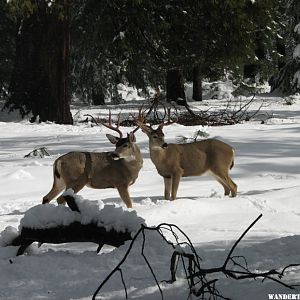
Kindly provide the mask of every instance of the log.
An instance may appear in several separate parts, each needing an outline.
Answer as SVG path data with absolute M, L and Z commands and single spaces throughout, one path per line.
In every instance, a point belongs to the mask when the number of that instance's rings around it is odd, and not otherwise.
M 131 232 L 127 231 L 123 232 L 119 232 L 114 229 L 107 230 L 104 226 L 100 226 L 95 223 L 83 224 L 77 221 L 65 226 L 58 226 L 50 228 L 42 228 L 38 229 L 32 228 L 22 227 L 21 234 L 12 241 L 11 246 L 20 246 L 17 252 L 17 256 L 23 254 L 29 245 L 30 246 L 33 242 L 37 242 L 40 244 L 47 243 L 56 244 L 76 242 L 92 242 L 98 244 L 97 253 L 99 253 L 104 244 L 116 247 L 123 245 L 125 241 L 132 240 Z M 67 204 L 71 210 L 76 211 L 80 213 L 80 211 L 73 196 L 65 195 L 64 198 Z
M 113 229 L 108 231 L 104 227 L 100 227 L 95 224 L 86 224 L 84 225 L 78 222 L 74 222 L 67 226 L 60 226 L 52 228 L 40 229 L 35 229 L 23 227 L 19 236 L 12 241 L 11 246 L 21 246 L 18 250 L 17 255 L 22 255 L 25 251 L 33 242 L 44 243 L 58 244 L 62 243 L 79 242 L 92 242 L 98 244 L 97 254 L 99 252 L 104 244 L 109 245 L 116 247 L 123 245 L 125 241 L 132 239 L 130 232 L 118 232 Z

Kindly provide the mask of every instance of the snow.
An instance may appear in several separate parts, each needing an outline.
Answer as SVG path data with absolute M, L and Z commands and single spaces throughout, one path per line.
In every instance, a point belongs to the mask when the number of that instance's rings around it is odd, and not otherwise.
M 19 234 L 18 230 L 15 228 L 11 226 L 8 226 L 2 231 L 0 241 L 0 246 L 5 246 L 10 245 L 14 238 L 16 238 Z
M 227 80 L 229 81 L 203 82 L 202 84 L 203 94 L 203 98 L 206 99 L 219 99 L 217 100 L 226 99 L 233 99 L 233 98 L 232 92 L 237 88 L 232 82 L 232 81 Z M 190 100 L 192 99 L 192 84 L 190 83 L 186 83 L 185 86 L 187 99 Z
M 298 44 L 295 48 L 293 54 L 293 58 L 296 59 L 300 59 L 300 44 Z
M 264 270 L 283 267 L 292 263 L 300 263 L 300 111 L 299 98 L 291 105 L 286 105 L 283 98 L 265 94 L 259 96 L 251 109 L 256 110 L 264 101 L 262 112 L 268 112 L 273 118 L 267 119 L 261 113 L 253 121 L 231 126 L 211 127 L 207 129 L 211 137 L 217 137 L 232 145 L 236 151 L 235 165 L 231 172 L 232 178 L 239 185 L 237 198 L 224 197 L 221 185 L 209 176 L 183 178 L 180 184 L 176 201 L 163 200 L 163 179 L 158 175 L 149 155 L 148 138 L 140 131 L 136 132 L 137 142 L 144 157 L 144 165 L 136 182 L 130 189 L 134 209 L 126 209 L 115 189 L 98 190 L 85 188 L 79 192 L 77 198 L 80 209 L 84 212 L 82 219 L 77 213 L 55 203 L 41 205 L 42 197 L 50 190 L 52 183 L 52 164 L 58 156 L 70 151 L 108 151 L 114 149 L 104 136 L 109 130 L 98 126 L 92 127 L 88 124 L 69 126 L 48 123 L 34 124 L 19 120 L 15 115 L 0 114 L 0 230 L 1 234 L 0 261 L 0 299 L 72 299 L 81 300 L 90 299 L 101 282 L 122 259 L 130 244 L 130 240 L 118 249 L 106 246 L 97 256 L 96 251 L 97 245 L 90 243 L 44 244 L 39 248 L 33 243 L 27 254 L 15 258 L 16 247 L 7 246 L 16 235 L 18 226 L 52 226 L 66 223 L 78 218 L 84 223 L 101 219 L 105 226 L 122 230 L 127 226 L 134 231 L 143 221 L 150 227 L 164 222 L 176 224 L 188 235 L 202 259 L 202 268 L 221 266 L 233 243 L 261 212 L 264 216 L 246 236 L 234 254 L 246 256 L 250 269 Z M 139 238 L 122 268 L 130 299 L 161 299 L 153 277 L 141 254 L 142 238 Z M 236 281 L 221 276 L 217 285 L 224 296 L 234 299 L 268 299 L 269 293 L 300 294 L 300 288 L 289 290 L 268 280 L 262 282 L 258 280 Z M 170 279 L 170 260 L 173 250 L 156 232 L 147 232 L 145 253 L 159 281 Z M 188 292 L 183 269 L 179 266 L 177 275 L 178 279 L 174 284 L 161 283 L 165 298 L 175 300 L 187 299 Z M 105 299 L 124 299 L 125 295 L 120 277 L 118 273 L 105 285 L 101 296 Z M 174 124 L 164 128 L 167 142 L 174 142 L 180 134 L 191 138 L 199 126 L 187 127 Z M 207 99 L 203 103 L 189 102 L 194 109 L 215 109 L 223 104 L 225 108 L 229 99 L 213 100 Z M 300 268 L 294 266 L 282 280 L 291 284 L 300 284 Z M 45 146 L 52 155 L 44 158 L 34 157 L 24 158 L 31 150 Z M 96 116 L 107 114 L 108 108 L 80 108 L 82 114 L 89 113 Z M 117 114 L 121 109 L 123 114 L 131 114 L 137 99 L 112 111 Z M 233 101 L 249 101 L 248 97 L 232 101 L 232 108 L 237 104 Z M 72 112 L 77 113 L 80 107 L 74 106 Z M 222 90 L 231 91 L 229 85 Z M 121 128 L 126 132 L 129 128 Z M 45 221 L 51 219 L 53 223 Z
M 295 26 L 294 31 L 294 32 L 300 35 L 300 23 L 299 23 Z
M 33 207 L 26 211 L 23 218 L 20 221 L 19 231 L 21 231 L 23 227 L 35 229 L 43 229 L 61 226 L 67 226 L 74 222 L 79 222 L 84 225 L 93 223 L 100 227 L 104 227 L 108 231 L 113 229 L 118 232 L 124 232 L 128 231 L 134 233 L 140 228 L 141 224 L 144 224 L 144 219 L 137 216 L 135 211 L 126 211 L 121 207 L 117 207 L 114 205 L 105 204 L 101 201 L 89 201 L 82 198 L 81 196 L 75 195 L 73 191 L 70 189 L 63 193 L 63 195 L 69 195 L 73 197 L 81 213 L 75 211 L 71 211 L 69 208 L 62 205 L 57 206 L 53 204 L 40 204 Z
M 296 83 L 298 88 L 300 87 L 300 71 L 298 71 L 300 70 L 296 71 L 294 75 L 293 82 Z M 299 52 L 299 59 L 300 57 L 300 50 Z

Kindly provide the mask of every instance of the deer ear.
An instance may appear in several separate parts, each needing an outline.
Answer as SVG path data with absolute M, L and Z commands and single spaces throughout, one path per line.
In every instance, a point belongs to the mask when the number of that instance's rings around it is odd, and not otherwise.
M 110 134 L 106 134 L 106 136 L 108 139 L 112 144 L 116 144 L 118 142 L 120 138 L 117 137 Z
M 130 132 L 130 134 L 128 134 L 128 138 L 131 143 L 132 143 L 136 142 L 136 138 L 133 132 Z

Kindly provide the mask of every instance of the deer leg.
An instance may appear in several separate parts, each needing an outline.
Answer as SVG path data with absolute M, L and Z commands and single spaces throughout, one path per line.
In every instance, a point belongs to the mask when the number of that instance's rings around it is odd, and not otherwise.
M 230 188 L 226 185 L 217 177 L 216 176 L 217 181 L 223 186 L 224 190 L 225 197 L 226 195 L 227 197 L 230 193 Z
M 226 174 L 216 174 L 217 178 L 221 181 L 218 181 L 224 186 L 225 186 L 230 190 L 232 198 L 233 197 L 235 197 L 237 192 L 237 186 L 233 181 L 228 174 L 229 173 L 224 173 Z M 227 191 L 225 190 L 225 196 L 228 189 Z M 229 195 L 229 194 L 230 193 L 226 194 Z M 223 188 L 225 189 L 225 187 Z
M 81 182 L 77 182 L 77 183 L 73 185 L 67 186 L 65 190 L 69 189 L 70 187 L 74 192 L 75 194 L 81 190 L 85 186 L 86 182 L 87 181 L 83 181 Z M 57 203 L 60 204 L 64 205 L 66 204 L 66 200 L 62 194 L 61 196 L 57 198 Z
M 229 188 L 231 192 L 231 197 L 235 197 L 237 193 L 237 185 L 233 181 L 227 173 L 224 177 L 224 180 Z
M 232 197 L 236 197 L 237 191 L 237 186 L 235 182 L 231 179 L 229 175 L 228 174 L 228 179 L 230 183 L 231 189 L 231 195 Z
M 166 200 L 170 200 L 170 197 L 172 185 L 172 178 L 170 177 L 164 177 L 164 184 L 165 186 L 164 197 Z
M 171 200 L 175 200 L 177 195 L 177 192 L 181 178 L 181 174 L 177 173 L 172 176 L 172 187 Z
M 121 198 L 124 202 L 126 204 L 127 208 L 132 208 L 132 203 L 128 190 L 128 186 L 120 186 L 118 187 L 117 188 L 117 189 Z
M 52 188 L 48 194 L 43 197 L 43 202 L 41 203 L 45 204 L 48 203 L 60 193 L 62 192 L 65 187 L 65 184 L 62 179 L 57 179 L 59 178 L 54 177 L 54 180 Z

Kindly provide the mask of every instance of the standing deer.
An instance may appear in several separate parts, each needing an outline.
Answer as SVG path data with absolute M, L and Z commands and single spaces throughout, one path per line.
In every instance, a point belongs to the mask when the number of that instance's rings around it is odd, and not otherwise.
M 160 175 L 164 178 L 165 190 L 164 195 L 165 199 L 175 200 L 179 184 L 181 177 L 196 176 L 202 175 L 206 172 L 210 172 L 223 187 L 226 195 L 236 196 L 237 190 L 237 185 L 233 182 L 228 173 L 234 164 L 234 151 L 232 147 L 222 141 L 215 139 L 210 139 L 184 144 L 167 144 L 164 139 L 164 134 L 162 130 L 164 123 L 160 124 L 156 130 L 149 126 L 138 120 L 135 121 L 145 134 L 146 133 L 149 139 L 150 157 Z
M 117 189 L 121 198 L 125 203 L 128 208 L 132 208 L 132 203 L 128 189 L 136 180 L 143 164 L 143 160 L 139 148 L 135 143 L 136 141 L 134 133 L 138 127 L 124 138 L 122 137 L 122 133 L 119 129 L 119 118 L 117 127 L 113 127 L 111 123 L 111 112 L 109 118 L 109 123 L 101 123 L 102 125 L 119 133 L 119 137 L 108 134 L 106 136 L 112 144 L 116 145 L 115 151 L 111 152 L 71 152 L 64 155 L 55 160 L 53 168 L 53 172 L 54 180 L 52 188 L 48 194 L 43 197 L 43 204 L 48 203 L 61 192 L 65 189 L 71 188 L 76 193 L 86 186 L 97 189 L 113 188 Z M 65 197 L 61 196 L 56 201 L 61 204 L 65 202 Z

